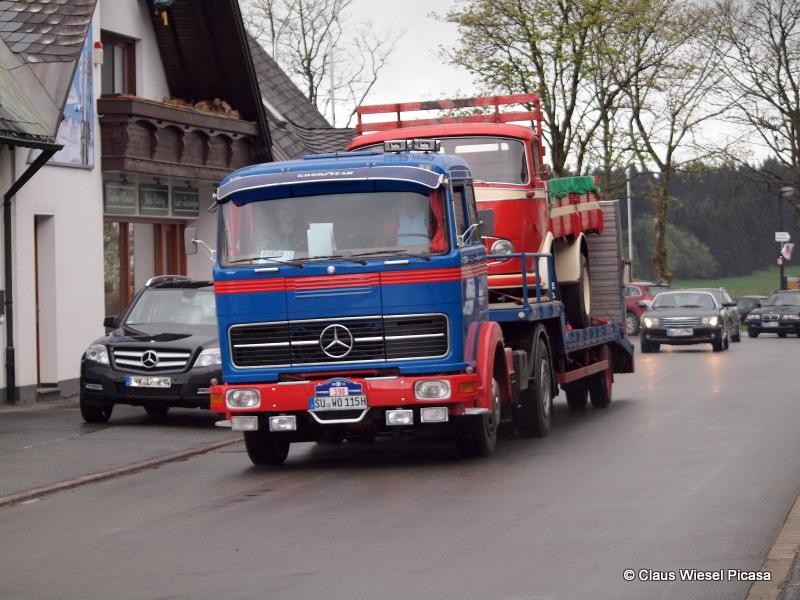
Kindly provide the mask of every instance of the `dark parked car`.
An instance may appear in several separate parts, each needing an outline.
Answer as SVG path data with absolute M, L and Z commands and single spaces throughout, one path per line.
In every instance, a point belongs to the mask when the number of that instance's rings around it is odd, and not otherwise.
M 180 276 L 161 276 L 150 279 L 136 295 L 122 316 L 106 317 L 104 324 L 113 331 L 92 343 L 81 358 L 80 407 L 84 421 L 96 423 L 109 421 L 115 403 L 143 406 L 149 415 L 165 415 L 171 406 L 209 408 L 211 379 L 220 377 L 220 358 L 213 288 L 210 281 L 196 281 Z
M 741 321 L 743 324 L 748 315 L 753 309 L 761 307 L 762 303 L 766 298 L 766 296 L 756 295 L 745 295 L 736 299 L 737 309 L 740 315 Z
M 729 321 L 728 325 L 730 330 L 731 337 L 731 341 L 736 342 L 741 342 L 741 318 L 736 304 L 725 289 L 726 288 L 692 288 L 699 291 L 706 291 L 713 294 L 718 303 L 722 305 L 723 309 L 723 315 L 727 321 Z
M 662 344 L 684 345 L 703 343 L 711 343 L 714 351 L 718 352 L 728 348 L 731 336 L 730 321 L 725 317 L 724 308 L 712 293 L 706 291 L 688 290 L 676 290 L 659 293 L 652 302 L 650 309 L 642 316 L 641 349 L 643 353 L 657 352 Z
M 625 317 L 626 335 L 637 335 L 639 332 L 641 315 L 648 309 L 641 305 L 643 301 L 647 302 L 651 301 L 659 292 L 668 290 L 671 286 L 664 284 L 657 284 L 650 282 L 632 282 L 625 284 L 624 288 L 625 306 L 626 313 Z
M 787 290 L 774 293 L 765 300 L 760 308 L 752 309 L 745 322 L 749 336 L 755 338 L 761 333 L 776 333 L 779 337 L 784 338 L 791 332 L 800 336 L 800 290 Z

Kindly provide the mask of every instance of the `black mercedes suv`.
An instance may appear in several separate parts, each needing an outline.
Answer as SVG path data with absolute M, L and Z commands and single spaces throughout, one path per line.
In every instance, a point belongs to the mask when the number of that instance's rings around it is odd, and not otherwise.
M 121 317 L 107 316 L 103 324 L 111 332 L 92 343 L 81 358 L 80 407 L 84 421 L 95 423 L 108 422 L 115 404 L 142 405 L 149 415 L 164 416 L 171 407 L 209 408 L 211 379 L 220 377 L 220 358 L 213 287 L 211 281 L 197 281 L 183 276 L 165 275 L 152 278 L 137 293 Z

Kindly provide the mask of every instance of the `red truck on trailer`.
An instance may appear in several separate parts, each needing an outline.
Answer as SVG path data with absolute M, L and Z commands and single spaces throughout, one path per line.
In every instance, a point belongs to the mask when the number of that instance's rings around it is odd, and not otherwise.
M 382 149 L 385 141 L 435 138 L 441 142 L 441 152 L 461 156 L 468 164 L 472 173 L 477 204 L 482 220 L 492 224 L 495 234 L 487 238 L 487 251 L 493 254 L 535 253 L 552 254 L 568 321 L 572 327 L 581 328 L 591 325 L 590 257 L 587 234 L 603 232 L 603 213 L 599 204 L 599 191 L 594 178 L 586 176 L 553 179 L 548 165 L 544 162 L 545 148 L 543 141 L 541 103 L 537 93 L 362 106 L 357 108 L 357 136 L 347 148 L 352 151 Z M 519 258 L 494 262 L 489 267 L 489 287 L 494 299 L 519 297 L 522 283 Z M 404 114 L 426 111 L 483 110 L 492 109 L 484 114 L 427 118 L 404 118 Z M 376 122 L 366 122 L 363 116 L 393 114 L 395 119 Z M 501 112 L 501 107 L 524 105 L 526 109 Z M 530 270 L 527 274 L 529 284 L 534 281 L 536 274 Z M 513 124 L 528 121 L 532 126 Z

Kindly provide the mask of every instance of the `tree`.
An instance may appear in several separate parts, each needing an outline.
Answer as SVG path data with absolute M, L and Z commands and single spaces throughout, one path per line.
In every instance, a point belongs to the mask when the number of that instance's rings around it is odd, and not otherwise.
M 762 143 L 776 159 L 782 169 L 760 168 L 763 177 L 777 189 L 788 184 L 800 190 L 800 4 L 795 0 L 718 0 L 715 6 L 720 36 L 709 39 L 725 73 L 724 85 L 720 88 L 727 93 L 733 109 L 727 114 L 730 121 L 743 128 Z M 800 218 L 800 194 L 796 194 L 789 200 Z
M 653 165 L 658 176 L 655 182 L 654 254 L 653 258 L 657 280 L 669 282 L 672 277 L 668 259 L 667 234 L 667 216 L 670 199 L 670 184 L 675 174 L 698 160 L 695 136 L 701 124 L 724 113 L 724 105 L 715 104 L 711 93 L 720 80 L 719 60 L 700 43 L 704 36 L 712 35 L 708 12 L 676 0 L 652 2 L 652 9 L 647 20 L 639 20 L 633 28 L 625 58 L 637 66 L 623 88 L 630 102 L 630 137 L 634 153 L 642 165 Z M 692 153 L 682 152 L 692 148 Z
M 245 20 L 251 35 L 269 51 L 272 57 L 302 89 L 310 101 L 324 114 L 330 114 L 332 126 L 345 114 L 348 127 L 358 105 L 362 103 L 375 84 L 380 72 L 387 64 L 401 34 L 392 35 L 387 32 L 377 31 L 368 23 L 350 23 L 347 14 L 353 0 L 245 0 L 243 5 Z

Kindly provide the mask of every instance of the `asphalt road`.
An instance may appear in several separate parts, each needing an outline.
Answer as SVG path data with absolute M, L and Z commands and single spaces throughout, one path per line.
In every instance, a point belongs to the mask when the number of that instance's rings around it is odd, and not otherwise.
M 555 428 L 547 440 L 504 440 L 491 460 L 460 460 L 452 444 L 381 441 L 370 446 L 295 446 L 285 467 L 272 471 L 252 468 L 240 443 L 211 453 L 0 509 L 0 598 L 88 598 L 451 599 L 745 599 L 749 582 L 625 582 L 624 569 L 759 570 L 796 497 L 800 483 L 798 364 L 800 339 L 748 338 L 725 353 L 713 354 L 708 347 L 669 349 L 655 355 L 637 355 L 637 374 L 618 377 L 610 409 L 571 414 L 559 398 Z

